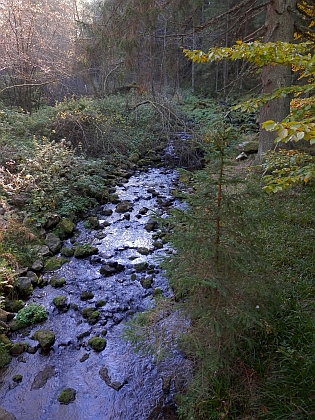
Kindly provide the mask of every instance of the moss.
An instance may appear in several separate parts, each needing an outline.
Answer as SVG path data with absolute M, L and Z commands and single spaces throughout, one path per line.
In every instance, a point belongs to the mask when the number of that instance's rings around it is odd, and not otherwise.
M 69 403 L 74 401 L 76 396 L 76 390 L 75 390 L 72 388 L 66 388 L 62 390 L 58 397 L 58 402 L 60 402 L 62 404 L 69 404 Z
M 106 305 L 106 301 L 101 299 L 102 300 L 97 301 L 95 306 L 98 308 L 99 307 L 105 306 Z
M 142 255 L 148 255 L 150 253 L 149 249 L 144 247 L 141 247 L 137 249 L 137 252 Z
M 65 296 L 56 296 L 53 300 L 53 304 L 60 310 L 65 311 L 67 310 L 67 297 Z
M 99 318 L 100 313 L 93 307 L 87 307 L 82 310 L 82 316 L 87 319 L 90 324 L 94 324 L 96 323 L 98 318 Z
M 63 287 L 65 284 L 65 279 L 63 278 L 53 278 L 55 277 L 51 278 L 50 283 L 52 287 L 57 288 Z
M 82 244 L 84 245 L 79 245 L 74 247 L 74 256 L 77 258 L 85 258 L 98 253 L 98 249 L 96 247 L 92 247 L 88 244 Z
M 97 336 L 93 337 L 88 341 L 88 344 L 97 352 L 99 352 L 105 349 L 106 345 L 106 339 L 105 339 L 101 337 L 95 337 Z
M 75 249 L 71 248 L 65 246 L 61 248 L 60 252 L 63 256 L 68 257 L 69 257 L 73 256 L 74 252 L 74 250 Z
M 142 263 L 135 264 L 134 267 L 137 273 L 141 272 L 146 270 L 148 266 L 148 263 L 146 262 L 140 262 Z
M 12 358 L 10 354 L 9 349 L 10 346 L 1 342 L 0 343 L 0 368 L 1 368 L 9 364 L 10 363 Z
M 13 376 L 12 380 L 17 383 L 20 383 L 22 381 L 23 377 L 21 374 L 17 374 Z
M 63 257 L 51 257 L 47 259 L 44 264 L 44 271 L 53 271 L 60 268 L 61 266 L 67 262 L 68 262 L 68 259 Z

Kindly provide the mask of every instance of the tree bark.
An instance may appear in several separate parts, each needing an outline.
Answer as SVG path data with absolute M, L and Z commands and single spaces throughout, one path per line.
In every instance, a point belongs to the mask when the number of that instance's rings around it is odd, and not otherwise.
M 272 0 L 267 7 L 266 20 L 265 26 L 266 30 L 264 42 L 276 42 L 278 41 L 289 42 L 294 42 L 294 16 L 290 11 L 296 9 L 297 0 Z M 290 65 L 265 65 L 262 71 L 262 77 L 263 93 L 269 93 L 278 88 L 291 85 L 292 79 L 292 69 Z M 260 124 L 267 120 L 273 120 L 280 123 L 290 112 L 290 96 L 269 101 L 261 107 L 259 119 Z M 260 129 L 259 142 L 258 159 L 262 161 L 264 153 L 275 148 L 275 143 L 276 133 Z

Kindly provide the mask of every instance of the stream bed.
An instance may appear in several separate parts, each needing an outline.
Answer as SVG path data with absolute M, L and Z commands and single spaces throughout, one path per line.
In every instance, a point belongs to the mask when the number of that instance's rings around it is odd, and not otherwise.
M 116 187 L 117 203 L 108 203 L 90 212 L 99 222 L 95 228 L 87 228 L 83 220 L 78 223 L 73 237 L 65 241 L 64 245 L 71 248 L 74 243 L 89 244 L 99 250 L 96 254 L 86 258 L 69 257 L 69 261 L 56 271 L 44 275 L 48 280 L 48 286 L 35 289 L 28 303 L 44 304 L 49 317 L 44 323 L 13 333 L 10 338 L 13 342 L 22 341 L 26 343 L 29 350 L 13 358 L 9 366 L 3 369 L 0 378 L 0 406 L 15 416 L 17 420 L 169 420 L 177 418 L 173 397 L 177 390 L 184 389 L 190 377 L 190 364 L 174 346 L 170 355 L 161 362 L 156 363 L 153 357 L 136 353 L 130 343 L 122 337 L 124 322 L 138 312 L 142 312 L 155 305 L 154 294 L 172 297 L 172 291 L 159 265 L 159 260 L 164 254 L 173 252 L 158 234 L 160 229 L 152 217 L 154 213 L 167 218 L 167 208 L 181 204 L 175 201 L 170 192 L 177 175 L 175 171 L 156 168 L 132 175 L 127 182 Z M 35 331 L 43 328 L 51 330 L 57 335 L 55 343 L 47 354 L 36 348 L 37 342 L 31 338 Z M 169 328 L 183 333 L 188 326 L 188 322 L 176 312 L 166 310 L 160 328 Z M 62 389 L 71 387 L 76 391 L 75 400 L 69 404 L 60 404 L 57 399 Z M 88 343 L 92 336 L 106 337 L 106 348 L 99 352 L 94 351 Z M 82 317 L 82 309 L 93 306 L 100 313 L 93 321 Z M 66 296 L 66 310 L 59 311 L 52 302 L 56 296 Z M 58 288 L 52 287 L 50 281 L 52 277 L 65 279 L 65 286 Z M 13 382 L 14 375 L 23 375 L 20 382 Z M 123 203 L 125 209 L 116 210 Z

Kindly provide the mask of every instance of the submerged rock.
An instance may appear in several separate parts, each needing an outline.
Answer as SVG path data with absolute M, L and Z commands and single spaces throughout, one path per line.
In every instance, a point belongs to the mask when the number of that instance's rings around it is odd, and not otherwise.
M 17 420 L 15 416 L 1 407 L 0 408 L 0 419 L 3 420 Z
M 55 367 L 54 365 L 49 365 L 45 367 L 44 370 L 40 372 L 36 375 L 32 384 L 31 389 L 39 389 L 43 387 L 49 379 L 55 375 L 56 374 Z
M 108 369 L 106 367 L 102 367 L 99 371 L 99 373 L 100 377 L 104 380 L 107 385 L 117 391 L 119 391 L 127 382 L 127 380 L 125 380 L 121 383 L 122 382 L 114 381 L 112 382 L 111 378 L 108 373 Z

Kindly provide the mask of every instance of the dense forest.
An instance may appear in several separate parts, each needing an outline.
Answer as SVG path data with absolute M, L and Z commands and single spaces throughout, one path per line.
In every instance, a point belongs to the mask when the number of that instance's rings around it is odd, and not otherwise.
M 125 179 L 127 173 L 166 164 L 179 171 L 179 184 L 172 194 L 187 204 L 183 210 L 170 208 L 167 220 L 159 220 L 164 238 L 176 251 L 162 262 L 174 293 L 173 298 L 156 298 L 156 307 L 129 322 L 127 338 L 146 352 L 145 336 L 156 335 L 156 342 L 162 338 L 153 326 L 160 310 L 182 311 L 190 321 L 189 330 L 180 337 L 174 332 L 180 350 L 193 364 L 191 382 L 176 392 L 176 418 L 187 420 L 234 419 L 313 419 L 315 415 L 314 229 L 315 144 L 314 47 L 315 2 L 311 0 L 223 0 L 219 2 L 199 0 L 71 0 L 4 0 L 0 7 L 0 368 L 7 366 L 12 356 L 10 334 L 18 328 L 15 315 L 22 311 L 30 294 L 22 292 L 18 280 L 26 266 L 37 275 L 31 289 L 40 286 L 41 273 L 47 269 L 49 258 L 38 258 L 38 250 L 53 225 L 55 235 L 63 239 L 72 233 L 71 226 L 89 210 L 113 199 L 111 188 Z M 166 161 L 163 152 L 171 143 L 173 154 Z M 34 322 L 37 315 L 43 320 L 46 315 L 36 313 L 27 321 Z

